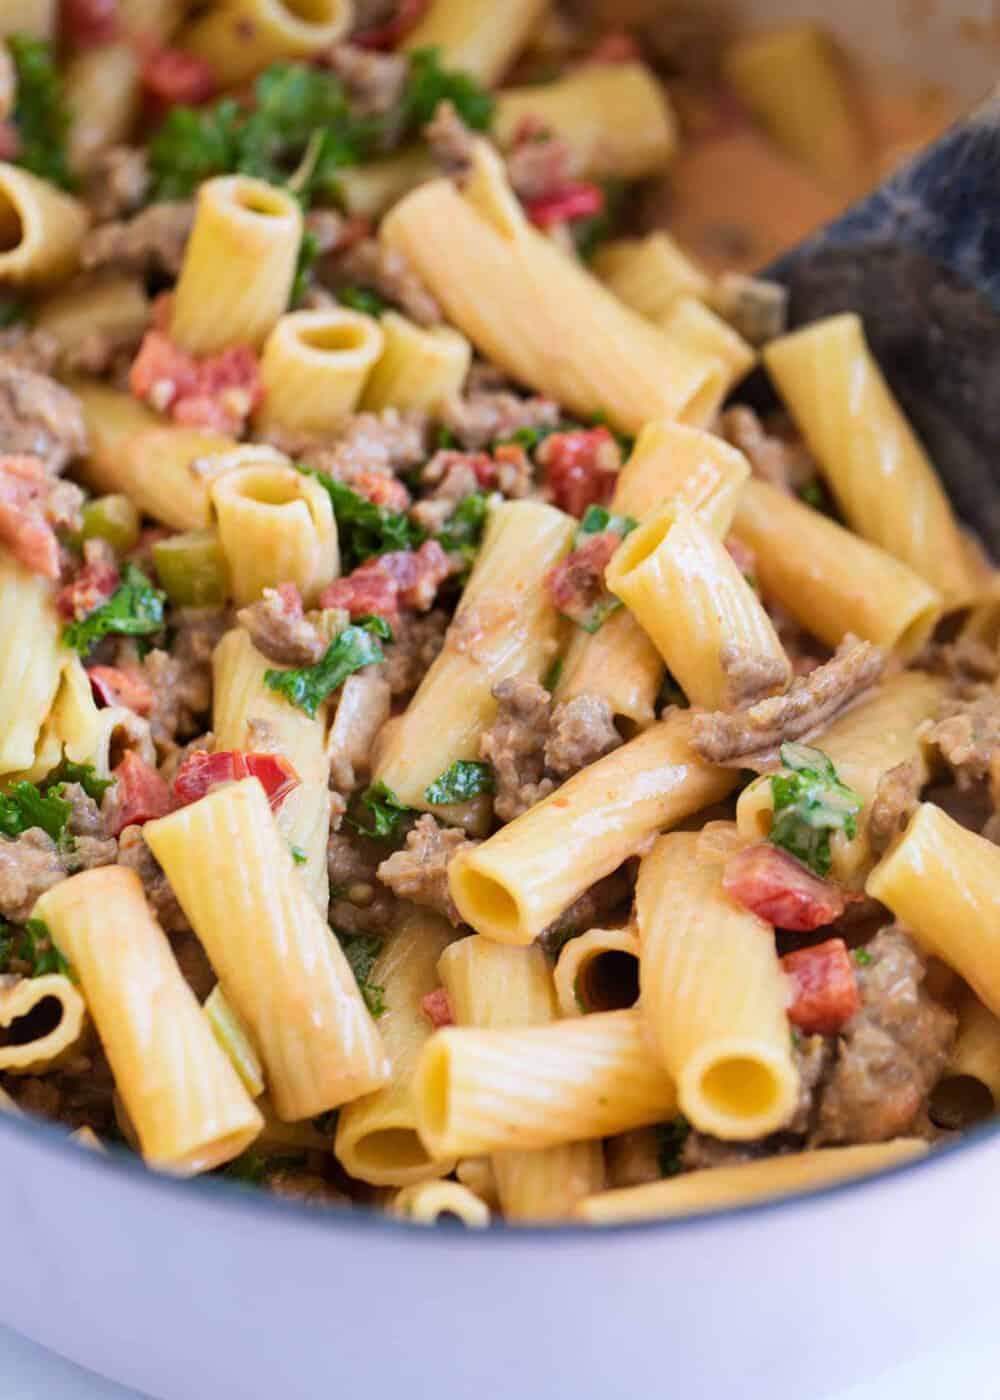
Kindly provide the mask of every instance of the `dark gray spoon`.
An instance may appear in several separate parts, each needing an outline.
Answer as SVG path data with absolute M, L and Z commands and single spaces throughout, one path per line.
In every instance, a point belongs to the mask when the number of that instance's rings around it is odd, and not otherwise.
M 792 326 L 849 309 L 861 314 L 870 344 L 905 411 L 927 447 L 958 510 L 994 553 L 1000 558 L 1000 89 L 986 102 L 859 203 L 778 260 L 765 274 L 788 285 Z

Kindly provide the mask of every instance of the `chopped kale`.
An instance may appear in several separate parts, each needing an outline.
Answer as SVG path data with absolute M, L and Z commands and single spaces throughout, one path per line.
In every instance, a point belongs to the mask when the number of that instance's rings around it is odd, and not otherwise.
M 379 939 L 365 935 L 357 935 L 335 930 L 338 940 L 368 1008 L 372 1015 L 377 1018 L 386 1010 L 384 987 L 369 981 L 374 964 L 382 950 L 382 945 Z
M 349 572 L 372 556 L 394 551 L 411 549 L 423 542 L 424 534 L 405 514 L 393 512 L 378 506 L 343 483 L 315 470 L 299 467 L 300 471 L 318 481 L 329 494 L 337 522 L 341 556 L 345 572 Z
M 63 641 L 85 657 L 97 640 L 109 635 L 144 637 L 160 631 L 163 625 L 165 593 L 155 587 L 144 573 L 133 564 L 127 564 L 122 575 L 122 581 L 113 595 L 103 604 L 81 620 L 68 623 L 63 630 Z
M 393 791 L 382 781 L 366 789 L 359 799 L 360 805 L 370 819 L 370 825 L 348 818 L 358 832 L 376 839 L 388 841 L 398 839 L 401 822 L 414 811 L 401 802 Z
M 853 950 L 853 956 L 856 963 L 861 966 L 867 966 L 871 965 L 873 961 L 871 953 L 866 948 L 860 947 Z
M 296 865 L 302 865 L 307 863 L 308 859 L 307 853 L 299 846 L 291 843 L 290 850 L 293 860 Z
M 489 763 L 456 759 L 425 791 L 425 798 L 431 805 L 440 806 L 466 802 L 483 794 L 492 793 L 495 789 L 495 775 Z
M 221 1170 L 220 1175 L 243 1184 L 257 1186 L 265 1184 L 271 1177 L 281 1171 L 298 1169 L 306 1166 L 306 1157 L 304 1153 L 287 1155 L 263 1156 L 255 1149 L 251 1147 L 230 1162 Z
M 584 537 L 611 531 L 623 538 L 636 528 L 638 523 L 633 517 L 626 515 L 613 515 L 606 507 L 598 505 L 590 505 L 581 520 L 576 533 L 575 543 L 579 545 Z
M 459 447 L 459 442 L 453 431 L 447 425 L 439 424 L 437 430 L 435 440 L 435 444 L 436 450 L 452 450 Z
M 8 37 L 7 44 L 16 71 L 16 94 L 13 117 L 20 144 L 17 163 L 37 175 L 67 189 L 75 186 L 67 164 L 65 147 L 71 116 L 64 100 L 62 81 L 52 46 L 48 41 L 33 38 L 25 34 L 16 34 Z
M 691 1130 L 690 1123 L 682 1114 L 673 1119 L 659 1125 L 657 1129 L 658 1145 L 658 1164 L 662 1177 L 672 1177 L 681 1173 L 683 1169 L 682 1160 L 682 1153 Z
M 14 839 L 33 827 L 41 829 L 57 844 L 63 839 L 71 811 L 71 805 L 55 792 L 46 791 L 25 779 L 12 784 L 0 797 L 0 834 Z
M 267 669 L 264 679 L 267 686 L 313 717 L 324 700 L 342 685 L 349 675 L 386 659 L 377 639 L 392 640 L 391 628 L 381 618 L 367 617 L 347 627 L 330 643 L 323 658 L 313 666 L 290 670 Z
M 601 183 L 604 196 L 603 207 L 595 214 L 572 220 L 569 226 L 571 236 L 581 259 L 588 263 L 612 234 L 620 222 L 628 186 L 624 181 L 609 180 Z
M 338 290 L 337 299 L 340 304 L 363 314 L 376 318 L 380 316 L 387 308 L 388 303 L 379 294 L 372 290 L 361 286 L 347 286 Z
M 494 98 L 468 73 L 441 68 L 439 49 L 431 47 L 415 50 L 409 56 L 410 69 L 403 99 L 403 125 L 405 129 L 419 128 L 431 121 L 440 102 L 446 100 L 450 101 L 464 124 L 472 129 L 486 131 L 491 125 L 495 108 Z
M 47 778 L 45 786 L 47 791 L 61 798 L 66 784 L 79 784 L 87 795 L 96 802 L 100 803 L 107 789 L 114 785 L 114 779 L 101 779 L 91 763 L 78 764 L 64 758 L 57 769 Z
M 473 563 L 478 552 L 489 511 L 489 495 L 483 492 L 475 492 L 465 497 L 436 537 L 444 550 L 449 553 L 460 553 L 469 566 Z
M 564 663 L 562 657 L 557 657 L 553 662 L 549 669 L 543 678 L 542 683 L 545 689 L 552 693 L 558 686 L 562 675 Z
M 490 451 L 494 451 L 498 447 L 508 445 L 520 446 L 530 456 L 541 443 L 554 434 L 572 430 L 579 425 L 560 423 L 550 426 L 523 427 L 506 436 L 494 440 L 490 445 Z
M 303 233 L 300 244 L 292 286 L 289 298 L 289 305 L 293 308 L 300 306 L 309 290 L 313 267 L 319 254 L 319 242 L 315 234 L 307 228 Z
M 817 874 L 825 877 L 830 870 L 831 860 L 830 838 L 833 832 L 842 831 L 849 840 L 856 834 L 856 816 L 862 805 L 860 797 L 839 780 L 833 764 L 827 755 L 820 750 L 801 743 L 786 743 L 781 746 L 780 757 L 785 770 L 771 776 L 774 816 L 768 840 L 800 860 Z
M 26 964 L 28 969 L 26 975 L 32 978 L 50 974 L 60 974 L 72 977 L 72 971 L 67 960 L 55 944 L 46 923 L 37 919 L 29 919 L 21 929 L 16 929 L 0 918 L 0 973 L 7 973 Z

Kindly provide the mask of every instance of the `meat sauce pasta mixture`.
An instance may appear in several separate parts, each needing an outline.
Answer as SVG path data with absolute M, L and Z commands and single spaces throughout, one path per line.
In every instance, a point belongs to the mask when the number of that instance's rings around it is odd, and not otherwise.
M 18 1 L 0 16 L 0 925 L 0 1106 L 57 1120 L 94 1151 L 116 1144 L 171 1174 L 212 1173 L 314 1203 L 369 1205 L 418 1221 L 609 1221 L 678 1214 L 845 1178 L 909 1159 L 991 1111 L 1000 1089 L 1000 592 L 848 313 L 789 331 L 782 288 L 752 274 L 947 120 L 942 98 L 867 95 L 824 33 L 808 25 L 742 36 L 708 5 L 661 6 L 626 30 L 534 0 L 220 0 Z M 784 409 L 762 417 L 739 401 L 739 383 L 761 362 Z

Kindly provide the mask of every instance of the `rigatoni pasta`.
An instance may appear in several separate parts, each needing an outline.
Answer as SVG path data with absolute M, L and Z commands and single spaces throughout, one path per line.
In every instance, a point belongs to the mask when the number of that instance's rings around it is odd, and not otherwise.
M 383 354 L 385 339 L 379 325 L 373 318 L 341 308 L 296 312 L 282 316 L 270 333 L 262 351 L 261 372 L 265 397 L 258 413 L 258 425 L 265 430 L 274 427 L 307 433 L 324 430 L 357 407 L 371 372 Z
M 80 247 L 87 224 L 87 215 L 80 202 L 29 172 L 9 163 L 0 162 L 0 280 L 13 285 L 44 286 L 66 280 L 76 269 Z

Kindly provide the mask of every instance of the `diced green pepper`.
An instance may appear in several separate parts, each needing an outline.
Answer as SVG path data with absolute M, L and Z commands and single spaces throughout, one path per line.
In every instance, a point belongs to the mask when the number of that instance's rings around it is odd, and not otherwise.
M 215 529 L 205 529 L 171 536 L 154 544 L 152 554 L 158 578 L 170 601 L 177 606 L 202 606 L 224 602 L 228 596 L 229 582 L 226 563 Z
M 118 556 L 123 556 L 135 548 L 140 538 L 140 513 L 129 497 L 123 494 L 113 494 L 96 498 L 86 503 L 82 509 L 82 539 L 103 539 L 109 544 Z

